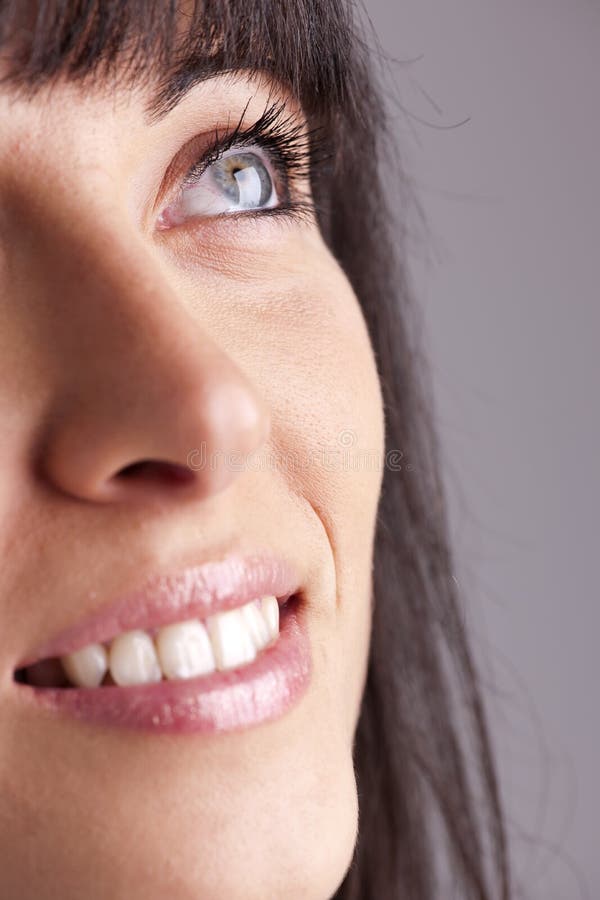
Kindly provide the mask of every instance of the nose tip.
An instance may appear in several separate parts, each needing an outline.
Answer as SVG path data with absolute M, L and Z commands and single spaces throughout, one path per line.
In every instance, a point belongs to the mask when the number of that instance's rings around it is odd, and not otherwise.
M 243 470 L 245 460 L 263 444 L 270 430 L 270 417 L 252 390 L 246 385 L 236 380 L 223 383 L 202 392 L 203 396 L 190 403 L 190 414 L 197 416 L 196 432 L 201 439 L 193 446 L 191 440 L 183 440 L 178 448 L 164 449 L 164 458 L 157 455 L 128 462 L 114 473 L 101 477 L 97 487 L 97 496 L 113 500 L 152 494 L 184 493 L 197 498 L 210 496 L 224 490 Z
M 101 390 L 94 393 L 90 386 L 69 398 L 51 417 L 52 422 L 46 432 L 40 463 L 45 478 L 62 492 L 83 500 L 108 503 L 156 499 L 208 497 L 223 490 L 244 471 L 245 460 L 266 441 L 270 428 L 270 417 L 267 409 L 251 383 L 226 356 L 213 350 L 205 363 L 192 366 L 196 378 L 168 378 L 160 386 L 151 380 L 145 385 L 136 382 L 138 392 Z

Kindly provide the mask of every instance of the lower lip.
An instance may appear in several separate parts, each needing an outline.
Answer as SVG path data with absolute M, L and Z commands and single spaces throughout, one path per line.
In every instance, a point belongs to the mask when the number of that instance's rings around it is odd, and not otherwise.
M 218 733 L 242 730 L 279 717 L 295 705 L 307 688 L 312 668 L 310 646 L 305 621 L 297 598 L 293 598 L 281 611 L 279 637 L 274 644 L 259 653 L 255 661 L 241 668 L 180 681 L 163 681 L 157 684 L 125 687 L 111 686 L 96 688 L 35 688 L 23 685 L 20 690 L 31 692 L 33 702 L 57 713 L 103 726 L 120 727 L 159 734 Z

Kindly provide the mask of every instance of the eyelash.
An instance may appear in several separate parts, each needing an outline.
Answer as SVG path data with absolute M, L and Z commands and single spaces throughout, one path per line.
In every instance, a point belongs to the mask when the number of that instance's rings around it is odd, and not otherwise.
M 233 130 L 224 135 L 216 131 L 213 142 L 188 171 L 183 181 L 184 186 L 190 186 L 196 183 L 209 167 L 223 157 L 226 152 L 233 149 L 258 147 L 266 153 L 274 169 L 277 190 L 283 185 L 283 196 L 277 206 L 261 209 L 240 211 L 226 214 L 228 219 L 283 215 L 289 218 L 313 218 L 315 211 L 314 202 L 306 196 L 293 196 L 293 182 L 297 179 L 309 178 L 317 165 L 326 159 L 325 153 L 319 152 L 322 138 L 320 129 L 316 128 L 306 132 L 296 115 L 287 111 L 285 103 L 279 102 L 268 106 L 258 120 L 245 129 L 243 125 L 248 106 L 244 110 L 238 123 Z

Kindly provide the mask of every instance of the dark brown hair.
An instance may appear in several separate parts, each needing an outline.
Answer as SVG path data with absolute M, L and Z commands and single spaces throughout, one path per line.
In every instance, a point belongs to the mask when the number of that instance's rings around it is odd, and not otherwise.
M 432 398 L 418 335 L 418 315 L 408 281 L 402 222 L 393 222 L 381 166 L 395 166 L 388 147 L 385 111 L 355 4 L 349 0 L 206 0 L 187 3 L 185 15 L 174 0 L 0 0 L 0 51 L 9 68 L 2 87 L 29 94 L 60 76 L 108 85 L 113 76 L 135 87 L 158 75 L 159 90 L 152 108 L 156 115 L 171 108 L 200 71 L 208 74 L 241 69 L 265 72 L 289 86 L 328 149 L 328 161 L 314 168 L 313 185 L 320 226 L 330 249 L 347 274 L 362 306 L 378 365 L 386 412 L 386 445 L 402 463 L 385 469 L 375 538 L 373 627 L 367 679 L 355 740 L 354 755 L 359 797 L 359 836 L 352 863 L 335 900 L 432 900 L 436 897 L 485 900 L 510 897 L 505 831 L 486 719 L 455 582 L 435 433 L 432 427 Z M 411 188 L 398 167 L 392 171 L 407 198 Z

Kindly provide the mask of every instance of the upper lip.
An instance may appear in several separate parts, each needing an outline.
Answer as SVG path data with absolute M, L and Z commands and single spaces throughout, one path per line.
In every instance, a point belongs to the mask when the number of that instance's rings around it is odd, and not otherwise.
M 244 604 L 257 597 L 274 594 L 281 603 L 299 591 L 299 580 L 296 570 L 290 562 L 279 557 L 265 554 L 246 556 L 231 554 L 221 559 L 175 571 L 169 571 L 150 576 L 139 587 L 110 602 L 40 646 L 18 665 L 20 669 L 43 659 L 66 655 L 92 643 L 105 643 L 121 632 L 135 629 L 152 630 L 171 623 L 193 618 L 204 618 Z

